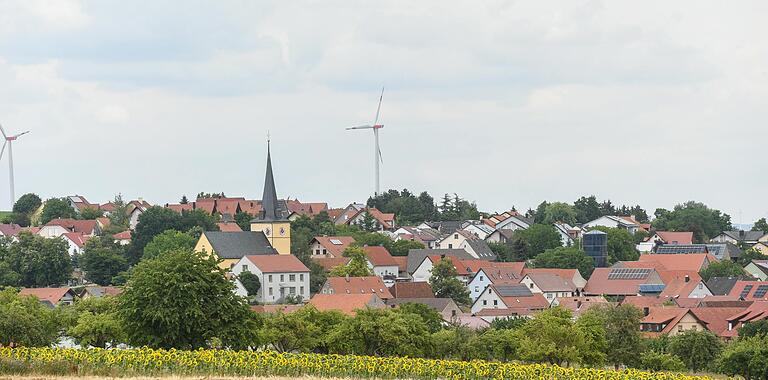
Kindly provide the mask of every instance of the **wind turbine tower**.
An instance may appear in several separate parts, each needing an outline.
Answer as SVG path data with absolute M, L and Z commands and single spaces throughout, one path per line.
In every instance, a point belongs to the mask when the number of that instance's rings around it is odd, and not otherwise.
M 15 135 L 8 136 L 2 126 L 0 124 L 0 131 L 3 135 L 4 141 L 2 148 L 0 151 L 0 160 L 1 160 L 7 146 L 8 150 L 9 168 L 9 175 L 10 193 L 11 207 L 13 207 L 15 200 L 14 168 L 13 163 L 13 142 L 17 140 L 21 136 L 30 132 L 26 131 Z
M 382 88 L 379 101 L 373 125 L 364 125 L 345 128 L 349 130 L 372 129 L 374 136 L 374 153 L 375 175 L 375 191 L 374 195 L 376 196 L 380 194 L 380 165 L 383 161 L 379 143 L 379 129 L 383 129 L 384 125 L 378 123 L 384 91 L 384 86 Z

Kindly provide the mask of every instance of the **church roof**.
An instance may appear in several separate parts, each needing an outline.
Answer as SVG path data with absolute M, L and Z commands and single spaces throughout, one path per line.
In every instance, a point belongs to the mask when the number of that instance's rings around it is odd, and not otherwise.
M 261 206 L 262 206 L 261 213 L 251 222 L 286 220 L 283 213 L 281 211 L 279 202 L 277 197 L 271 160 L 271 153 L 268 141 L 268 148 L 267 163 L 264 187 Z

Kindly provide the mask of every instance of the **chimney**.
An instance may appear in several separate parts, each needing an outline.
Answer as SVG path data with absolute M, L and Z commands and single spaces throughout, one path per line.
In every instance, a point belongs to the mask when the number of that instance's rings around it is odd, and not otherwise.
M 650 307 L 645 307 L 644 306 L 643 311 L 644 316 L 648 316 L 650 311 L 649 308 Z
M 690 282 L 690 277 L 689 275 L 685 275 L 684 279 L 686 283 Z

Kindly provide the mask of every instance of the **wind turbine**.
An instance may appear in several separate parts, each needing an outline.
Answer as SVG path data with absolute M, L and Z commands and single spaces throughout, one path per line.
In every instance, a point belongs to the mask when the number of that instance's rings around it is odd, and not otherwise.
M 379 114 L 380 114 L 381 104 L 383 99 L 384 87 L 382 87 L 381 93 L 373 125 L 363 125 L 346 128 L 346 130 L 373 129 L 375 145 L 374 148 L 375 176 L 375 196 L 380 195 L 380 165 L 383 161 L 379 144 L 379 129 L 383 128 L 384 124 L 378 124 Z
M 5 140 L 2 147 L 0 151 L 0 160 L 1 160 L 7 145 L 9 154 L 9 175 L 11 206 L 13 206 L 15 202 L 14 170 L 13 163 L 13 149 L 12 151 L 13 142 L 23 135 L 24 135 L 30 132 L 26 131 L 12 136 L 8 136 L 2 127 L 0 124 L 0 130 Z

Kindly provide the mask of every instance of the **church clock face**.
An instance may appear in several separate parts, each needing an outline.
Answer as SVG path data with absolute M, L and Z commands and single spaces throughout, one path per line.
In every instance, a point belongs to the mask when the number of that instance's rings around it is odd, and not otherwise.
M 285 228 L 283 227 L 281 227 L 279 231 L 279 234 L 282 236 L 284 236 L 286 232 Z
M 264 232 L 266 236 L 270 236 L 271 234 L 271 229 L 268 227 L 264 229 Z

